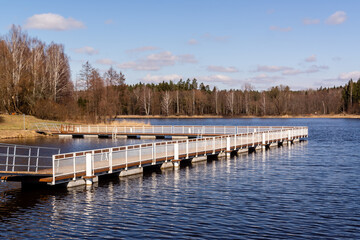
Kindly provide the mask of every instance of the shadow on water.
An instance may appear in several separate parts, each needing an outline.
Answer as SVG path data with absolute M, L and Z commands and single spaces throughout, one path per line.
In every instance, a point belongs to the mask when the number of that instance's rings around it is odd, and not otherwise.
M 38 204 L 41 204 L 46 201 L 53 196 L 58 196 L 62 197 L 67 195 L 68 193 L 67 189 L 55 187 L 56 188 L 23 188 L 19 187 L 14 189 L 1 191 L 0 194 L 0 221 L 3 221 L 8 218 L 16 217 L 20 214 L 28 209 L 31 209 Z
M 0 124 L 5 122 L 4 117 L 0 116 Z

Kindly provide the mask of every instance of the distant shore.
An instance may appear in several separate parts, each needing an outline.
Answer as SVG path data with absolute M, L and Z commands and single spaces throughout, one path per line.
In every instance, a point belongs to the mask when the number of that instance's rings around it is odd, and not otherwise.
M 72 124 L 80 124 L 78 123 L 70 122 L 50 121 L 39 119 L 32 116 L 25 116 L 25 130 L 24 127 L 24 121 L 22 115 L 10 115 L 0 114 L 0 139 L 28 138 L 40 137 L 44 137 L 44 135 L 38 134 L 34 129 L 34 123 L 50 123 L 65 124 L 63 123 Z M 216 118 L 220 119 L 222 118 L 226 119 L 233 118 L 248 119 L 252 118 L 273 119 L 279 119 L 302 118 L 323 118 L 342 119 L 340 118 L 349 119 L 360 119 L 360 115 L 343 114 L 339 114 L 317 115 L 300 115 L 292 116 L 294 115 L 271 116 L 235 116 L 231 117 L 227 116 L 211 115 L 193 115 L 195 116 L 177 115 L 166 116 L 156 115 L 147 116 L 141 115 L 120 115 L 115 119 L 124 119 L 124 121 L 116 122 L 116 125 L 130 125 L 134 124 L 138 125 L 142 123 L 137 122 L 133 122 L 125 119 L 199 119 Z M 83 124 L 93 124 L 91 123 L 80 123 Z
M 171 115 L 167 116 L 157 115 L 148 115 L 150 116 L 142 115 L 119 115 L 115 118 L 117 119 L 195 119 L 218 118 L 222 118 L 226 119 L 233 118 L 242 118 L 246 119 L 251 118 L 259 118 L 270 119 L 285 118 L 283 119 L 292 118 L 339 118 L 356 119 L 360 119 L 360 115 L 346 114 L 329 114 L 321 115 L 313 114 L 311 115 L 288 115 L 274 116 L 270 115 L 262 116 L 250 116 L 252 115 L 246 116 L 243 115 L 239 116 L 231 116 L 209 115 L 195 115 L 191 116 L 185 115 Z

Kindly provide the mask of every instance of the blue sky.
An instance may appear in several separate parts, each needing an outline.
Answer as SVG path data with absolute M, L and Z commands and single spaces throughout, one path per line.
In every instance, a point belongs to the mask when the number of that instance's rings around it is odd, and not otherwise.
M 87 60 L 102 73 L 112 66 L 125 74 L 127 83 L 150 82 L 195 78 L 212 86 L 216 86 L 222 89 L 243 88 L 245 83 L 249 83 L 257 90 L 263 90 L 279 84 L 288 85 L 293 90 L 344 85 L 350 78 L 358 79 L 360 75 L 359 49 L 360 35 L 358 30 L 360 25 L 360 1 L 353 0 L 335 1 L 328 0 L 306 1 L 229 1 L 202 1 L 198 0 L 188 1 L 69 1 L 2 1 L 0 12 L 0 35 L 6 35 L 12 24 L 21 25 L 31 37 L 36 37 L 48 43 L 53 42 L 64 44 L 66 52 L 70 58 L 73 82 L 75 81 L 83 63 Z

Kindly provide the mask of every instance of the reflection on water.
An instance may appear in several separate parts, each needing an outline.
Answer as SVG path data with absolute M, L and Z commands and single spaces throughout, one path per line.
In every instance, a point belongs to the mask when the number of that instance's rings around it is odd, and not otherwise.
M 360 179 L 360 152 L 358 145 L 360 138 L 360 122 L 341 120 L 306 120 L 288 121 L 288 125 L 310 125 L 310 141 L 250 154 L 242 154 L 237 157 L 182 165 L 181 169 L 148 172 L 144 174 L 126 178 L 117 178 L 104 180 L 88 188 L 82 186 L 70 189 L 24 190 L 17 185 L 1 184 L 0 220 L 1 236 L 8 238 L 142 238 L 158 238 L 245 239 L 273 238 L 292 239 L 329 239 L 360 238 Z M 274 123 L 271 119 L 269 125 Z

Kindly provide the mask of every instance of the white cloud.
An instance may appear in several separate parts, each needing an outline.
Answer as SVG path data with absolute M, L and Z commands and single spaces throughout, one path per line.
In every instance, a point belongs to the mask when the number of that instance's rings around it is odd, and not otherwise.
M 345 22 L 347 18 L 347 14 L 343 11 L 337 11 L 329 17 L 325 22 L 327 24 L 332 25 L 336 25 L 341 24 Z
M 314 19 L 307 18 L 303 19 L 303 24 L 306 25 L 310 25 L 319 24 L 320 22 L 320 20 L 318 19 Z
M 81 48 L 75 49 L 74 48 L 74 52 L 81 54 L 94 55 L 99 53 L 99 51 L 95 49 L 94 48 L 89 46 L 86 46 Z
M 190 45 L 197 45 L 198 43 L 199 42 L 195 39 L 190 39 L 187 43 Z
M 267 12 L 267 14 L 270 14 L 268 15 L 275 13 L 275 10 L 273 9 L 269 9 L 265 12 Z
M 254 77 L 251 77 L 246 79 L 246 82 L 255 83 L 263 84 L 268 83 L 274 83 L 283 78 L 279 76 L 270 76 L 266 74 L 260 74 Z
M 269 29 L 273 31 L 288 32 L 292 31 L 292 28 L 290 27 L 283 28 L 276 26 L 270 26 Z
M 164 75 L 163 76 L 159 75 L 152 75 L 148 74 L 143 78 L 142 77 L 141 81 L 149 83 L 159 83 L 163 81 L 170 81 L 168 80 L 176 81 L 181 79 L 183 77 L 181 76 L 176 74 Z
M 111 19 L 109 19 L 104 22 L 104 23 L 108 25 L 113 24 L 114 24 L 114 21 Z
M 208 72 L 209 71 L 216 72 L 230 72 L 228 73 L 238 72 L 239 70 L 235 67 L 229 67 L 217 66 L 211 65 L 207 67 Z
M 196 63 L 198 62 L 195 57 L 194 55 L 190 54 L 186 54 L 182 55 L 178 55 L 177 57 L 177 60 L 183 63 Z
M 319 72 L 321 70 L 325 70 L 329 69 L 329 67 L 324 65 L 314 65 L 310 66 L 306 71 L 305 69 L 304 73 L 312 73 Z
M 225 42 L 229 40 L 231 38 L 228 36 L 216 36 L 209 33 L 206 33 L 201 37 L 207 40 L 209 40 L 219 42 Z
M 202 76 L 201 76 L 197 78 L 201 81 L 212 82 L 229 83 L 233 82 L 234 78 L 233 80 L 231 77 L 225 75 L 217 74 L 218 75 Z
M 282 75 L 292 75 L 307 74 L 319 72 L 321 70 L 325 70 L 329 68 L 328 66 L 322 65 L 313 65 L 308 68 L 309 69 L 302 70 L 296 69 L 290 68 L 292 69 L 284 70 L 282 73 Z
M 98 59 L 96 62 L 96 63 L 104 65 L 112 65 L 116 64 L 116 62 L 110 59 L 106 58 L 102 59 Z
M 310 56 L 305 59 L 306 62 L 316 62 L 317 60 L 317 56 L 314 54 Z
M 51 13 L 46 13 L 44 14 L 36 14 L 31 17 L 27 19 L 24 27 L 27 29 L 32 29 L 53 30 L 61 31 L 73 29 L 85 28 L 85 26 L 82 22 L 77 20 L 70 17 L 69 18 L 65 18 L 62 16 L 57 14 Z
M 197 61 L 194 56 L 190 54 L 180 55 L 177 56 L 173 54 L 169 51 L 162 51 L 164 52 L 154 53 L 156 54 L 151 54 L 144 58 L 141 58 L 135 61 L 118 64 L 118 67 L 122 69 L 132 69 L 136 71 L 155 71 L 159 70 L 164 67 L 168 66 L 172 66 L 179 62 L 182 63 L 197 63 Z
M 148 51 L 157 50 L 158 48 L 154 46 L 144 46 L 140 47 L 132 49 L 127 50 L 126 53 L 130 54 L 135 53 L 145 52 Z
M 282 72 L 282 75 L 298 75 L 303 73 L 305 72 L 298 69 L 288 69 L 290 70 L 286 70 Z
M 277 72 L 287 70 L 293 69 L 292 68 L 284 66 L 277 66 L 273 65 L 269 66 L 265 65 L 258 65 L 256 70 L 254 71 L 257 72 Z
M 338 78 L 339 80 L 348 81 L 351 79 L 355 80 L 353 81 L 358 81 L 356 80 L 360 79 L 360 71 L 351 71 L 353 72 L 349 72 L 341 73 Z

